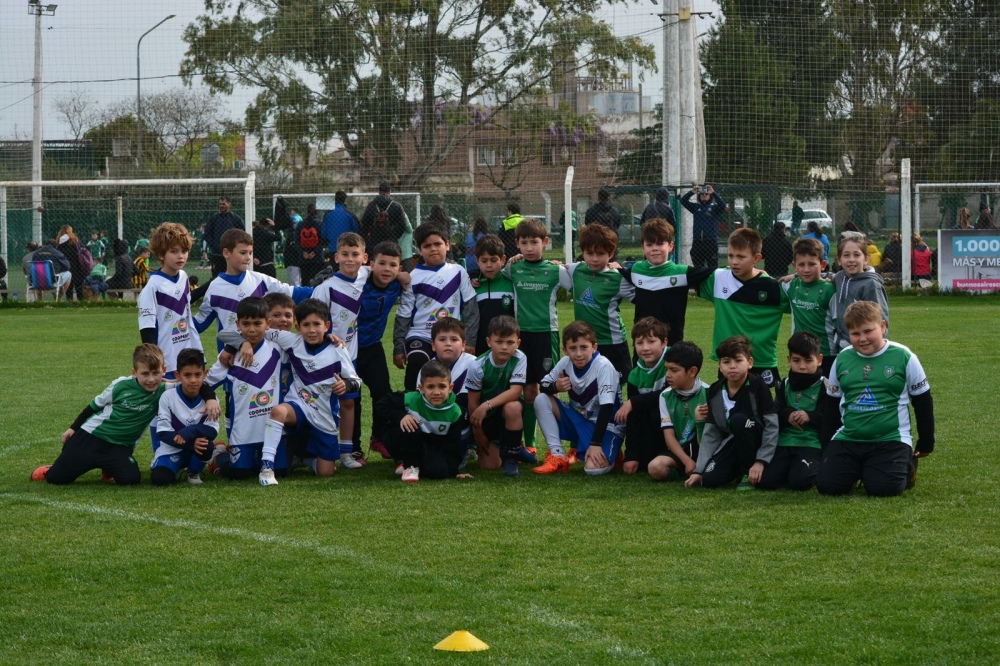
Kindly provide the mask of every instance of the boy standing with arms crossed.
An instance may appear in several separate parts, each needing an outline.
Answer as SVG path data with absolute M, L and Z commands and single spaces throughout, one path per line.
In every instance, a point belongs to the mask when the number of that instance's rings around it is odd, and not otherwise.
M 825 450 L 816 485 L 821 494 L 835 495 L 850 493 L 859 478 L 870 496 L 896 496 L 915 484 L 917 460 L 933 453 L 935 442 L 933 402 L 927 377 L 917 357 L 907 347 L 884 339 L 887 326 L 879 304 L 872 301 L 858 301 L 847 308 L 843 322 L 850 335 L 851 347 L 841 350 L 834 363 L 826 392 L 839 402 L 839 415 L 843 421 Z M 909 406 L 912 402 L 920 437 L 914 448 Z
M 407 391 L 415 390 L 417 376 L 421 367 L 432 355 L 430 330 L 434 322 L 445 317 L 452 317 L 464 321 L 468 328 L 466 344 L 469 352 L 474 351 L 479 323 L 476 295 L 467 272 L 459 264 L 445 263 L 450 246 L 445 230 L 433 223 L 423 223 L 414 232 L 414 238 L 424 262 L 414 267 L 410 289 L 403 292 L 398 309 L 393 334 L 393 361 L 397 368 L 406 369 L 404 384 Z
M 780 284 L 754 266 L 761 260 L 761 238 L 754 229 L 742 228 L 731 233 L 728 244 L 729 269 L 716 269 L 701 285 L 699 293 L 702 298 L 713 302 L 715 314 L 713 334 L 713 348 L 718 349 L 722 342 L 733 336 L 748 335 L 756 356 L 747 368 L 761 378 L 768 389 L 774 388 L 780 379 L 777 367 L 777 340 L 783 313 L 789 311 L 788 298 Z M 719 361 L 714 351 L 712 358 Z

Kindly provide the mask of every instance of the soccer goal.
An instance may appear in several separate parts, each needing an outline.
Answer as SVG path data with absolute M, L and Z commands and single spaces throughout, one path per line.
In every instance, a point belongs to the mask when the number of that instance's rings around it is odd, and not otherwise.
M 8 265 L 8 292 L 23 293 L 28 283 L 19 265 L 29 241 L 42 242 L 53 237 L 63 226 L 71 226 L 83 245 L 90 241 L 92 232 L 98 232 L 98 237 L 106 236 L 108 245 L 116 238 L 127 240 L 131 248 L 139 237 L 166 220 L 181 223 L 193 234 L 218 211 L 219 196 L 229 197 L 234 212 L 243 218 L 248 232 L 256 216 L 256 178 L 253 171 L 242 177 L 216 178 L 17 181 L 0 181 L 0 254 Z M 33 208 L 32 187 L 41 187 L 44 191 L 42 211 Z M 192 248 L 190 263 L 195 265 L 200 257 L 200 248 Z

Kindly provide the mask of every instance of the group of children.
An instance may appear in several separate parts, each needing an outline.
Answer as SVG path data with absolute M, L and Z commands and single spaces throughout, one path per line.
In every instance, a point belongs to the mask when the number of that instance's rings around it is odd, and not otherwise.
M 197 484 L 203 467 L 235 480 L 257 475 L 261 485 L 273 485 L 298 464 L 311 467 L 319 477 L 366 464 L 360 441 L 361 388 L 367 385 L 373 410 L 370 451 L 395 460 L 402 481 L 462 476 L 472 450 L 480 467 L 515 477 L 526 463 L 538 474 L 566 473 L 580 459 L 587 475 L 647 472 L 654 480 L 683 479 L 687 486 L 809 489 L 831 494 L 848 493 L 859 480 L 871 495 L 898 495 L 915 479 L 916 460 L 934 450 L 933 408 L 927 378 L 912 351 L 885 338 L 889 310 L 880 278 L 867 270 L 864 238 L 846 237 L 837 249 L 841 271 L 826 281 L 823 246 L 809 238 L 794 245 L 796 275 L 780 283 L 758 269 L 762 241 L 756 231 L 740 228 L 729 237 L 727 269 L 680 266 L 670 261 L 675 231 L 664 219 L 648 220 L 641 229 L 644 259 L 625 269 L 613 263 L 618 237 L 608 228 L 594 223 L 579 230 L 582 261 L 563 266 L 542 257 L 549 238 L 542 222 L 525 218 L 514 229 L 519 256 L 507 258 L 502 239 L 488 233 L 477 240 L 475 274 L 448 260 L 447 230 L 427 222 L 413 232 L 423 262 L 402 273 L 399 245 L 387 241 L 368 251 L 360 235 L 345 232 L 337 241 L 337 272 L 316 288 L 291 287 L 252 270 L 253 236 L 234 228 L 220 240 L 228 269 L 211 282 L 194 316 L 184 267 L 193 242 L 183 226 L 166 222 L 152 233 L 150 247 L 162 263 L 138 299 L 142 347 L 137 348 L 132 378 L 119 378 L 87 408 L 65 435 L 63 452 L 52 466 L 37 469 L 32 477 L 63 484 L 96 467 L 117 483 L 138 483 L 138 468 L 131 453 L 144 425 L 130 410 L 141 402 L 128 395 L 128 408 L 117 409 L 116 387 L 126 385 L 155 412 L 153 484 L 173 483 L 182 473 Z M 719 361 L 719 379 L 709 386 L 699 378 L 703 351 L 683 338 L 688 292 L 692 288 L 715 307 L 712 358 Z M 404 392 L 393 392 L 381 339 L 397 299 L 392 362 L 405 371 Z M 788 343 L 789 377 L 781 381 L 777 360 L 778 333 L 784 313 L 792 314 L 793 334 Z M 217 321 L 218 360 L 207 370 L 198 334 Z M 559 288 L 572 294 L 575 321 L 559 331 L 556 304 Z M 219 429 L 215 389 L 225 389 L 227 445 L 213 444 Z M 622 300 L 634 302 L 633 359 L 619 305 Z M 912 402 L 921 439 L 914 448 L 909 409 Z M 535 426 L 545 439 L 546 455 L 538 465 Z M 162 380 L 179 383 L 166 392 Z

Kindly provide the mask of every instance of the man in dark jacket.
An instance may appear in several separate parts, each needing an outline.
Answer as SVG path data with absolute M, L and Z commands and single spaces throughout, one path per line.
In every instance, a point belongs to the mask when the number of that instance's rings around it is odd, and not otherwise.
M 598 192 L 598 203 L 587 210 L 585 216 L 585 224 L 597 223 L 607 227 L 614 231 L 617 236 L 621 221 L 621 215 L 617 208 L 611 205 L 610 200 L 610 193 L 607 189 L 601 188 Z
M 640 225 L 650 219 L 659 218 L 665 220 L 676 228 L 675 214 L 669 203 L 670 199 L 670 190 L 666 187 L 661 187 L 656 191 L 655 199 L 644 210 L 640 219 Z
M 775 221 L 772 233 L 763 239 L 762 248 L 765 270 L 770 277 L 777 278 L 788 275 L 788 266 L 793 262 L 793 253 L 792 246 L 786 236 L 784 223 Z
M 205 227 L 203 239 L 209 249 L 211 257 L 211 270 L 213 279 L 221 272 L 226 271 L 226 263 L 222 253 L 220 243 L 222 235 L 231 228 L 245 229 L 244 221 L 236 214 L 232 212 L 230 200 L 225 196 L 220 196 L 218 202 L 219 212 L 211 217 Z
M 718 265 L 718 218 L 725 213 L 726 204 L 722 197 L 715 192 L 712 185 L 704 186 L 695 186 L 681 197 L 681 204 L 693 214 L 693 229 L 691 253 L 691 266 L 705 266 L 714 270 Z M 698 200 L 692 203 L 691 199 L 697 193 Z
M 406 232 L 407 218 L 404 210 L 400 204 L 391 198 L 391 185 L 384 181 L 379 184 L 379 193 L 367 206 L 362 216 L 360 226 L 362 236 L 366 242 L 366 247 L 373 248 L 382 241 L 391 241 L 399 243 L 401 236 Z M 404 248 L 404 255 L 408 254 L 410 248 Z

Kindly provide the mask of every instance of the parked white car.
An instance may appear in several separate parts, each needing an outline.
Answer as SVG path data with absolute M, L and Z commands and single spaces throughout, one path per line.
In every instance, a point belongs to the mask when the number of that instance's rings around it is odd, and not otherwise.
M 806 233 L 807 227 L 809 222 L 814 221 L 823 229 L 833 231 L 834 223 L 832 219 L 826 211 L 819 209 L 803 209 L 804 217 L 799 231 L 800 235 Z M 777 221 L 784 223 L 786 228 L 790 229 L 792 224 L 791 219 L 792 214 L 791 211 L 781 212 L 777 217 Z

